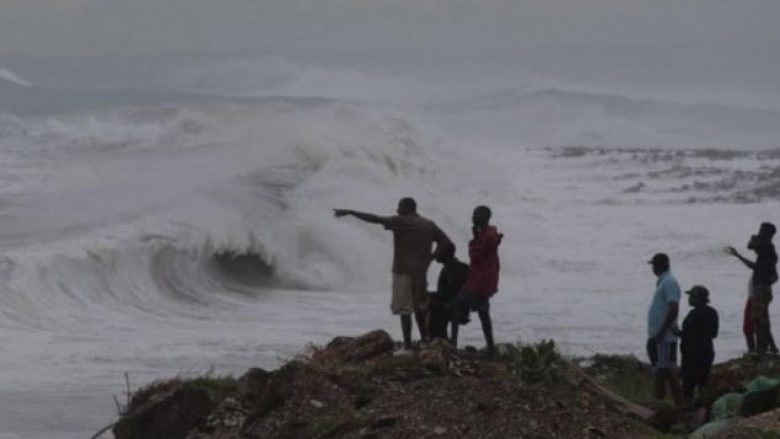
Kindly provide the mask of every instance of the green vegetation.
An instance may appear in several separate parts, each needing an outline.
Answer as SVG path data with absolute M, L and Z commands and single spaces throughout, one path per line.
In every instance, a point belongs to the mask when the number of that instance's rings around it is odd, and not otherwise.
M 780 439 L 780 432 L 776 431 L 765 430 L 759 429 L 749 429 L 750 432 L 755 435 L 756 439 Z
M 590 359 L 591 364 L 585 367 L 585 371 L 602 385 L 621 396 L 634 403 L 642 405 L 653 404 L 654 400 L 655 385 L 652 371 L 633 356 L 611 355 L 597 354 Z
M 553 383 L 557 381 L 561 367 L 560 355 L 556 350 L 554 340 L 542 340 L 541 342 L 531 345 L 524 346 L 519 343 L 512 345 L 511 344 L 501 345 L 500 352 L 501 359 L 506 362 L 509 370 L 514 374 L 519 376 L 525 382 L 530 384 L 545 383 Z
M 154 396 L 172 393 L 181 389 L 194 388 L 206 390 L 209 394 L 212 401 L 218 403 L 238 389 L 238 383 L 233 377 L 213 377 L 210 372 L 201 376 L 190 378 L 176 377 L 171 379 L 158 381 L 153 382 L 132 393 L 128 398 L 127 404 L 123 407 L 119 407 L 120 414 L 130 413 L 150 401 Z

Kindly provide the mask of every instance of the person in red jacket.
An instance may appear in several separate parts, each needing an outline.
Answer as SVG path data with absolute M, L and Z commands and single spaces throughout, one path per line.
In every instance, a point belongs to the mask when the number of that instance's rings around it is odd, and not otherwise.
M 495 226 L 490 225 L 490 220 L 492 213 L 489 207 L 482 205 L 474 209 L 472 217 L 472 226 L 473 238 L 469 243 L 469 249 L 470 265 L 466 281 L 458 296 L 458 303 L 452 323 L 451 338 L 453 346 L 457 347 L 458 326 L 468 322 L 468 314 L 472 311 L 476 311 L 480 319 L 487 346 L 487 351 L 492 354 L 495 350 L 491 318 L 489 312 L 489 300 L 498 290 L 498 285 L 500 265 L 498 251 L 503 235 L 498 232 Z

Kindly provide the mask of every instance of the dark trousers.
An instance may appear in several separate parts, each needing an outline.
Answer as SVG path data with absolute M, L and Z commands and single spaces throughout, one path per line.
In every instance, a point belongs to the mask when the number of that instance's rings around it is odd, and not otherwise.
M 752 311 L 752 318 L 753 326 L 756 336 L 757 352 L 762 353 L 767 352 L 771 345 L 772 339 L 768 307 L 773 298 L 771 285 L 753 284 Z
M 681 375 L 682 381 L 683 397 L 690 398 L 693 396 L 694 389 L 698 387 L 700 389 L 706 386 L 707 381 L 709 377 L 714 358 L 714 353 L 709 351 L 698 352 L 682 353 Z
M 450 320 L 450 308 L 447 303 L 436 299 L 431 299 L 429 307 L 430 313 L 430 322 L 429 320 L 430 336 L 433 338 L 439 338 L 448 339 L 447 326 Z

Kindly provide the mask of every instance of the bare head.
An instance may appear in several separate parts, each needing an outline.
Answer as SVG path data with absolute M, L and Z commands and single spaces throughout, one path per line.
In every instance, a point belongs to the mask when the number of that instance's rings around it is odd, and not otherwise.
M 474 226 L 483 227 L 488 226 L 489 222 L 492 215 L 490 208 L 484 205 L 480 205 L 475 208 L 472 215 L 472 222 Z
M 397 210 L 398 215 L 402 215 L 401 216 L 413 214 L 417 212 L 417 206 L 416 201 L 410 197 L 406 197 L 399 200 Z
M 765 222 L 760 225 L 760 227 L 758 235 L 765 239 L 770 240 L 773 238 L 776 232 L 776 228 L 773 223 Z

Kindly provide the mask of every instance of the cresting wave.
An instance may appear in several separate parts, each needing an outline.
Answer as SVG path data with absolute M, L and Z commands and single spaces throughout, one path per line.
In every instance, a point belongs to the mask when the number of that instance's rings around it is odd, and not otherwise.
M 328 219 L 332 208 L 346 201 L 386 212 L 386 202 L 371 195 L 383 191 L 390 200 L 413 190 L 425 198 L 447 184 L 435 175 L 447 161 L 435 160 L 435 146 L 422 148 L 423 137 L 409 121 L 344 104 L 313 107 L 287 103 L 252 105 L 160 106 L 41 118 L 7 117 L 4 122 L 13 127 L 0 131 L 1 151 L 12 159 L 1 172 L 9 183 L 0 193 L 0 211 L 4 224 L 0 237 L 2 246 L 0 324 L 55 328 L 136 313 L 164 316 L 205 316 L 215 307 L 234 306 L 236 301 L 260 300 L 269 288 L 315 289 L 347 288 L 374 282 L 376 274 L 386 272 L 385 254 L 375 249 L 385 248 L 381 231 L 354 228 Z M 356 240 L 366 244 L 355 249 Z

